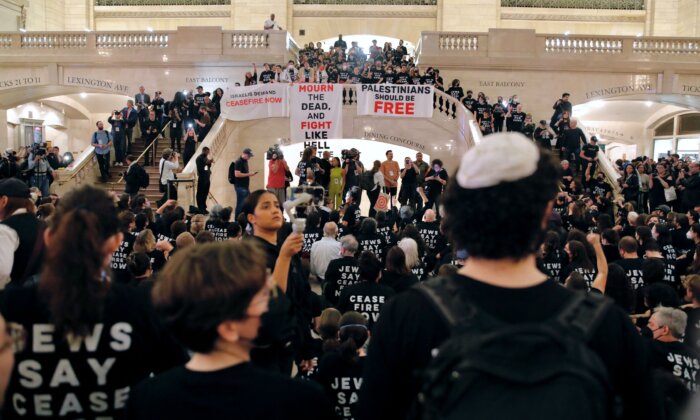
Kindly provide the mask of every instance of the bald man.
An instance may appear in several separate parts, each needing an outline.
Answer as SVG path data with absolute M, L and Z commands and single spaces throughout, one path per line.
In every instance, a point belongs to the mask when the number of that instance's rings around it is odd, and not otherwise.
M 327 222 L 323 228 L 323 238 L 312 245 L 310 253 L 310 270 L 317 278 L 321 282 L 325 280 L 325 276 L 329 263 L 335 259 L 340 258 L 341 254 L 341 243 L 336 239 L 338 232 L 338 226 L 333 222 Z

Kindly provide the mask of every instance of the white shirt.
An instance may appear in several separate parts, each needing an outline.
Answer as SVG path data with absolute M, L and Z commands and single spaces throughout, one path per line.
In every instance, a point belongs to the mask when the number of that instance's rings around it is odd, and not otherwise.
M 341 257 L 340 253 L 341 249 L 341 245 L 340 242 L 332 238 L 324 236 L 320 241 L 315 242 L 312 246 L 310 253 L 310 271 L 320 279 L 325 279 L 325 274 L 329 264 L 333 260 Z
M 168 180 L 174 180 L 175 178 L 174 172 L 179 166 L 178 159 L 173 162 L 165 160 L 161 158 L 159 165 L 159 169 L 162 168 L 162 172 L 160 175 L 160 184 L 166 185 Z
M 373 179 L 375 186 L 372 190 L 373 192 L 378 187 L 383 189 L 385 186 L 385 179 L 383 174 L 381 171 L 377 171 L 373 176 Z
M 264 30 L 278 30 L 280 29 L 278 24 L 277 22 L 270 19 L 267 19 L 264 23 Z
M 20 243 L 18 235 L 16 231 L 8 226 L 0 223 L 0 245 L 0 289 L 4 289 L 6 285 L 11 281 L 10 276 L 14 263 L 14 253 L 18 248 Z M 26 209 L 18 209 L 11 215 L 26 213 Z

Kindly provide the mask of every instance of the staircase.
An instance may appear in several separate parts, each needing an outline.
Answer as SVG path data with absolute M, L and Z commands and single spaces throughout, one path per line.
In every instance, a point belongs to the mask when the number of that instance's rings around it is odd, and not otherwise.
M 139 193 L 144 194 L 148 199 L 154 209 L 157 207 L 156 202 L 164 195 L 159 190 L 159 169 L 157 166 L 160 159 L 160 152 L 170 145 L 170 140 L 161 138 L 156 149 L 155 162 L 150 166 L 144 166 L 145 159 L 138 160 L 138 163 L 143 166 L 146 171 L 149 175 L 150 180 L 148 188 L 140 189 Z M 114 166 L 110 161 L 110 177 L 107 184 L 103 184 L 106 188 L 119 194 L 124 191 L 125 185 L 124 181 L 117 183 L 122 176 L 123 172 L 127 169 L 127 165 L 121 166 Z M 132 144 L 131 153 L 134 157 L 138 158 L 145 149 L 144 141 L 138 137 Z M 114 159 L 114 152 L 110 158 Z

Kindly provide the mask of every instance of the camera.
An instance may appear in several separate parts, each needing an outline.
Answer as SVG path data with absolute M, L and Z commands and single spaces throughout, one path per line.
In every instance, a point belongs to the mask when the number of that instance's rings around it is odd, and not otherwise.
M 47 152 L 48 151 L 44 148 L 38 148 L 36 151 L 36 156 L 45 156 Z
M 405 161 L 406 164 L 411 164 L 411 160 L 408 158 L 406 158 Z
M 120 115 L 122 114 L 120 110 L 114 110 L 113 113 L 115 115 Z
M 269 160 L 283 159 L 284 157 L 282 152 L 280 149 L 278 144 L 277 144 L 270 146 L 266 153 L 266 159 Z
M 353 148 L 354 149 L 345 149 L 341 151 L 341 154 L 342 160 L 351 160 L 359 156 L 359 152 L 357 149 Z

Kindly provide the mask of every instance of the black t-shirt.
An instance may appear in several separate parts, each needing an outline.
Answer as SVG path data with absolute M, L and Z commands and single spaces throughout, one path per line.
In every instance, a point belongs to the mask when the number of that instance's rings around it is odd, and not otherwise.
M 274 71 L 270 70 L 266 70 L 262 72 L 261 73 L 259 79 L 260 82 L 265 83 L 270 83 L 270 82 L 275 80 L 275 75 Z
M 343 289 L 337 307 L 342 314 L 348 311 L 355 311 L 360 313 L 368 319 L 368 328 L 370 332 L 379 318 L 381 310 L 383 306 L 395 293 L 393 289 L 385 285 L 374 282 L 363 281 Z
M 383 80 L 384 78 L 384 83 L 391 84 L 395 84 L 395 83 L 397 76 L 398 75 L 392 72 L 385 72 L 384 75 Z
M 460 100 L 464 95 L 463 90 L 461 87 L 457 86 L 458 87 L 451 87 L 447 89 L 446 94 L 447 94 L 458 100 Z
M 700 387 L 700 379 L 697 375 L 700 370 L 700 362 L 698 354 L 689 346 L 679 341 L 671 342 L 663 342 L 655 340 L 650 343 L 652 364 L 654 367 L 659 368 L 673 375 L 684 383 L 689 392 L 696 392 Z
M 494 119 L 498 119 L 502 120 L 503 119 L 505 114 L 505 110 L 503 109 L 503 105 L 499 102 L 497 102 L 492 105 L 491 110 Z
M 511 129 L 514 131 L 522 131 L 524 122 L 526 115 L 526 113 L 522 112 L 518 112 L 516 111 L 511 113 Z
M 361 216 L 361 212 L 359 207 L 356 203 L 352 203 L 346 208 L 345 213 L 342 220 L 347 222 L 347 227 L 351 233 L 355 226 L 360 220 Z
M 408 73 L 400 72 L 399 72 L 396 77 L 395 83 L 401 85 L 408 84 L 412 81 Z
M 475 98 L 469 96 L 465 96 L 462 100 L 462 104 L 469 110 L 473 112 L 477 101 Z
M 421 293 L 410 290 L 393 298 L 384 308 L 379 322 L 374 329 L 366 363 L 364 379 L 360 397 L 360 414 L 363 419 L 403 419 L 415 399 L 421 383 L 418 375 L 427 365 L 431 357 L 431 352 L 449 337 L 450 331 L 441 315 Z M 609 373 L 614 392 L 622 397 L 625 419 L 657 419 L 659 414 L 658 399 L 653 391 L 648 357 L 638 333 L 626 314 L 616 307 L 610 307 L 589 342 L 589 347 L 600 356 Z M 552 317 L 577 293 L 562 287 L 553 281 L 547 281 L 533 287 L 521 288 L 501 288 L 460 276 L 457 280 L 461 291 L 469 296 L 479 309 L 503 322 L 514 324 L 543 321 Z
M 340 68 L 338 71 L 338 80 L 340 83 L 344 83 L 348 81 L 350 79 L 352 72 L 349 68 L 347 69 Z
M 5 289 L 0 311 L 8 323 L 22 329 L 26 340 L 23 350 L 15 354 L 15 362 L 2 413 L 4 419 L 17 418 L 63 418 L 72 419 L 117 417 L 123 414 L 131 388 L 154 372 L 161 372 L 186 362 L 186 354 L 161 327 L 150 301 L 148 288 L 139 288 L 112 282 L 107 293 L 101 322 L 91 327 L 86 338 L 72 340 L 73 352 L 69 347 L 68 341 L 61 336 L 54 335 L 54 325 L 49 322 L 48 302 L 40 296 L 37 287 Z
M 427 279 L 428 275 L 428 271 L 423 263 L 419 261 L 417 265 L 411 268 L 411 272 L 420 280 L 418 281 L 423 281 Z
M 432 195 L 433 194 L 441 194 L 443 190 L 443 184 L 435 180 L 428 180 L 425 184 L 426 194 Z M 445 181 L 448 181 L 448 177 L 447 172 L 444 168 L 437 172 L 431 167 L 425 176 L 426 178 L 436 176 Z
M 150 258 L 151 262 L 151 267 L 154 273 L 156 273 L 162 269 L 167 261 L 165 254 L 161 251 L 156 249 L 152 251 L 147 254 Z
M 404 176 L 402 179 L 402 185 L 407 185 L 413 186 L 414 190 L 417 183 L 418 178 L 418 174 L 412 165 L 410 168 L 406 169 L 406 168 L 402 169 L 403 174 L 404 172 Z
M 544 256 L 539 262 L 540 271 L 547 275 L 549 279 L 554 281 L 558 283 L 564 283 L 560 276 L 562 268 L 562 254 L 560 250 L 556 249 Z
M 401 274 L 384 270 L 380 280 L 380 284 L 386 285 L 393 289 L 396 293 L 400 293 L 407 290 L 419 282 L 418 277 L 411 272 L 407 274 Z
M 643 276 L 642 266 L 644 260 L 641 258 L 634 258 L 630 259 L 621 259 L 616 261 L 615 263 L 624 269 L 626 274 L 627 279 L 629 280 L 633 289 L 639 289 L 643 288 L 645 284 Z
M 229 224 L 228 222 L 219 221 L 218 219 L 214 221 L 208 221 L 205 225 L 205 229 L 213 234 L 216 241 L 228 241 L 228 232 L 227 228 Z
M 275 419 L 333 419 L 333 410 L 328 400 L 317 385 L 307 381 L 298 381 L 256 368 L 250 363 L 244 363 L 215 371 L 205 372 L 192 371 L 182 366 L 171 370 L 142 383 L 132 391 L 127 415 L 131 419 L 256 419 L 260 420 Z M 275 396 L 273 400 L 269 399 L 271 395 Z
M 240 173 L 245 174 L 249 173 L 248 161 L 240 157 L 239 159 L 235 161 L 235 167 L 234 165 L 235 170 L 239 171 Z M 236 187 L 244 188 L 245 189 L 249 189 L 250 178 L 246 176 L 247 177 L 236 177 L 235 182 Z
M 341 293 L 344 288 L 355 284 L 360 281 L 359 265 L 356 258 L 346 256 L 338 259 L 331 260 L 326 271 L 325 276 L 326 284 L 324 288 L 324 297 L 335 306 L 337 304 Z
M 393 246 L 396 245 L 397 241 L 396 235 L 395 235 L 390 226 L 379 226 L 377 229 L 377 233 L 384 236 L 385 241 L 388 248 Z
M 323 231 L 319 228 L 313 228 L 309 229 L 307 228 L 303 234 L 303 241 L 302 254 L 309 254 L 312 246 L 315 242 L 320 241 L 323 236 Z
M 369 77 L 370 83 L 377 83 L 382 79 L 384 78 L 384 71 L 381 69 L 372 68 L 370 71 L 371 72 L 371 76 Z
M 420 80 L 420 84 L 425 85 L 434 85 L 435 83 L 435 78 L 433 74 L 426 74 L 422 76 Z
M 382 261 L 387 245 L 384 235 L 377 233 L 365 235 L 363 234 L 358 235 L 357 238 L 359 244 L 359 248 L 360 252 L 364 251 L 368 251 L 374 254 L 378 258 Z
M 125 233 L 119 247 L 112 255 L 110 266 L 112 270 L 114 280 L 118 282 L 127 283 L 131 280 L 131 275 L 127 268 L 127 258 L 132 252 L 134 243 L 136 236 L 129 232 Z
M 592 143 L 586 143 L 581 149 L 584 154 L 587 158 L 596 158 L 598 153 L 600 149 L 599 146 L 591 144 Z
M 566 280 L 572 272 L 577 272 L 582 275 L 586 283 L 587 287 L 589 291 L 591 290 L 593 281 L 594 281 L 598 271 L 594 268 L 590 268 L 576 267 L 569 265 L 563 268 L 560 273 L 560 278 L 561 282 L 565 282 Z
M 491 117 L 485 118 L 487 117 L 482 117 L 479 121 L 480 128 L 483 134 L 491 134 L 493 131 L 493 125 Z
M 488 104 L 484 102 L 484 103 L 477 102 L 473 105 L 474 109 L 474 112 L 477 118 L 477 119 L 481 119 L 483 116 L 484 112 L 487 112 L 490 108 Z
M 324 354 L 320 361 L 318 367 L 318 372 L 315 378 L 324 388 L 329 399 L 332 403 L 337 417 L 335 418 L 350 420 L 356 418 L 355 412 L 362 383 L 363 368 L 365 357 L 358 358 L 356 362 L 350 362 L 345 360 L 338 352 L 335 351 Z
M 416 226 L 426 246 L 428 253 L 431 253 L 439 251 L 437 248 L 441 234 L 440 231 L 440 222 L 436 221 L 431 222 L 419 222 Z
M 581 148 L 581 142 L 585 142 L 585 136 L 582 130 L 578 127 L 574 129 L 567 129 L 563 132 L 562 147 L 566 148 L 570 152 L 578 152 Z
M 159 135 L 161 127 L 159 119 L 153 120 L 147 119 L 144 126 L 142 130 L 143 135 L 149 139 L 153 139 Z
M 552 145 L 551 142 L 552 138 L 552 134 L 546 128 L 536 127 L 534 133 L 534 138 L 536 142 L 544 148 L 551 149 Z
M 690 308 L 685 310 L 688 317 L 686 327 L 684 339 L 684 343 L 692 347 L 697 351 L 700 351 L 700 308 Z
M 613 192 L 611 187 L 608 183 L 604 181 L 600 182 L 596 180 L 594 184 L 593 183 L 592 191 L 595 195 L 596 194 L 606 197 L 609 192 Z

